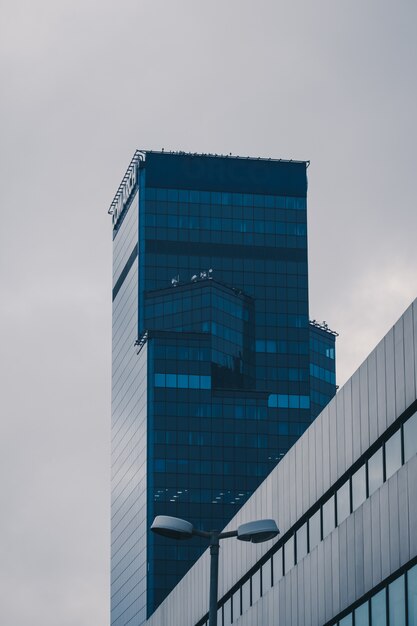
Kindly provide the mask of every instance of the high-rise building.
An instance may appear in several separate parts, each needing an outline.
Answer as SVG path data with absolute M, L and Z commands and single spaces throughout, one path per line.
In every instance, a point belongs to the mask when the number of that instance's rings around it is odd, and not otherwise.
M 112 485 L 112 626 L 141 625 L 201 554 L 205 546 L 197 539 L 178 546 L 148 531 L 155 515 L 163 514 L 186 518 L 198 526 L 223 528 L 335 393 L 335 335 L 325 324 L 309 323 L 306 202 L 308 162 L 137 151 L 111 204 L 114 246 L 113 299 Z

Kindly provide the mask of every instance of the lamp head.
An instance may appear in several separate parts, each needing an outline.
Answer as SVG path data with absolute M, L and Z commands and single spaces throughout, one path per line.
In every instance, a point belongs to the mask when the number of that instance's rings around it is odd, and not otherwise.
M 255 543 L 260 543 L 274 538 L 279 534 L 279 530 L 275 521 L 271 519 L 264 520 L 260 520 L 243 524 L 238 527 L 237 532 L 237 538 L 240 540 Z
M 151 526 L 151 530 L 155 533 L 165 537 L 180 540 L 189 539 L 193 534 L 193 525 L 189 522 L 175 517 L 159 515 L 160 516 L 156 516 Z

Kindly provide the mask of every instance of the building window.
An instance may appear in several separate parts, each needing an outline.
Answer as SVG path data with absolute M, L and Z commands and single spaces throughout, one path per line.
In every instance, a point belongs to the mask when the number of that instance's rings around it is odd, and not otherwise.
M 352 614 L 349 614 L 339 621 L 339 626 L 353 626 L 353 619 Z
M 274 585 L 282 578 L 283 574 L 283 559 L 282 548 L 278 548 L 280 549 L 272 556 L 272 567 L 273 583 Z
M 285 574 L 287 574 L 290 569 L 294 566 L 294 536 L 291 536 L 287 541 L 284 546 L 284 560 Z
M 240 593 L 240 589 L 239 589 L 233 594 L 232 599 L 232 606 L 233 622 L 237 621 L 237 620 L 241 614 L 241 606 Z
M 321 540 L 321 509 L 315 512 L 309 520 L 309 550 L 311 551 Z
M 373 494 L 383 483 L 383 452 L 382 447 L 378 449 L 368 461 L 368 480 L 369 496 Z
M 307 545 L 307 523 L 304 523 L 302 527 L 296 532 L 296 545 L 297 563 L 301 561 L 307 554 L 308 550 Z
M 386 589 L 383 589 L 378 593 L 371 598 L 371 612 L 372 626 L 387 626 L 386 601 Z
M 223 610 L 223 625 L 226 626 L 231 626 L 232 622 L 232 618 L 231 614 L 232 608 L 232 600 L 233 599 L 229 598 L 224 605 Z
M 364 464 L 353 474 L 352 479 L 352 506 L 354 511 L 365 501 L 366 497 L 366 469 Z
M 408 601 L 408 622 L 409 626 L 417 626 L 417 565 L 410 569 L 407 575 Z
M 404 461 L 407 462 L 413 455 L 417 453 L 417 412 L 407 420 L 404 425 Z
M 337 523 L 340 524 L 350 515 L 350 481 L 348 480 L 337 490 Z
M 248 610 L 250 608 L 251 604 L 251 594 L 250 583 L 251 583 L 250 579 L 243 584 L 241 589 L 242 591 L 242 614 Z
M 405 599 L 404 578 L 404 574 L 390 584 L 388 588 L 389 594 L 389 626 L 406 626 L 405 615 Z
M 323 513 L 323 540 L 335 527 L 335 499 L 333 495 L 327 502 L 325 502 L 322 509 Z
M 394 433 L 386 443 L 385 445 L 386 467 L 386 481 L 401 467 L 401 431 L 399 430 Z
M 262 596 L 271 588 L 272 584 L 272 558 L 267 561 L 267 562 L 263 564 L 262 568 Z M 282 566 L 281 569 L 282 571 Z
M 368 602 L 366 602 L 360 606 L 356 609 L 354 614 L 355 618 L 355 626 L 369 626 L 369 606 Z
M 253 574 L 252 579 L 252 602 L 250 603 L 254 604 L 261 596 L 261 570 L 259 569 Z

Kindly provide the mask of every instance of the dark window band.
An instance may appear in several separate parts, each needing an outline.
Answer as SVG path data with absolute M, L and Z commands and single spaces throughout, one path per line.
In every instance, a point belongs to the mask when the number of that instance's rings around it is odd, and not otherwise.
M 136 243 L 133 250 L 120 275 L 114 286 L 112 293 L 112 300 L 114 301 L 126 277 L 134 262 L 138 255 L 138 244 Z

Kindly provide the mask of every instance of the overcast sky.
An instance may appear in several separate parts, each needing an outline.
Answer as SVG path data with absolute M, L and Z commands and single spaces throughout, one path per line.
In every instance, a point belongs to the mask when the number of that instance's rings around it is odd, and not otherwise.
M 1 99 L 0 188 L 3 221 L 0 233 L 1 406 L 0 445 L 1 506 L 0 525 L 0 623 L 9 626 L 109 626 L 109 464 L 111 289 L 111 221 L 106 211 L 135 148 L 178 150 L 309 160 L 309 239 L 310 315 L 338 331 L 337 383 L 343 384 L 417 294 L 416 259 L 416 221 L 417 3 L 411 0 L 209 0 L 0 0 Z

